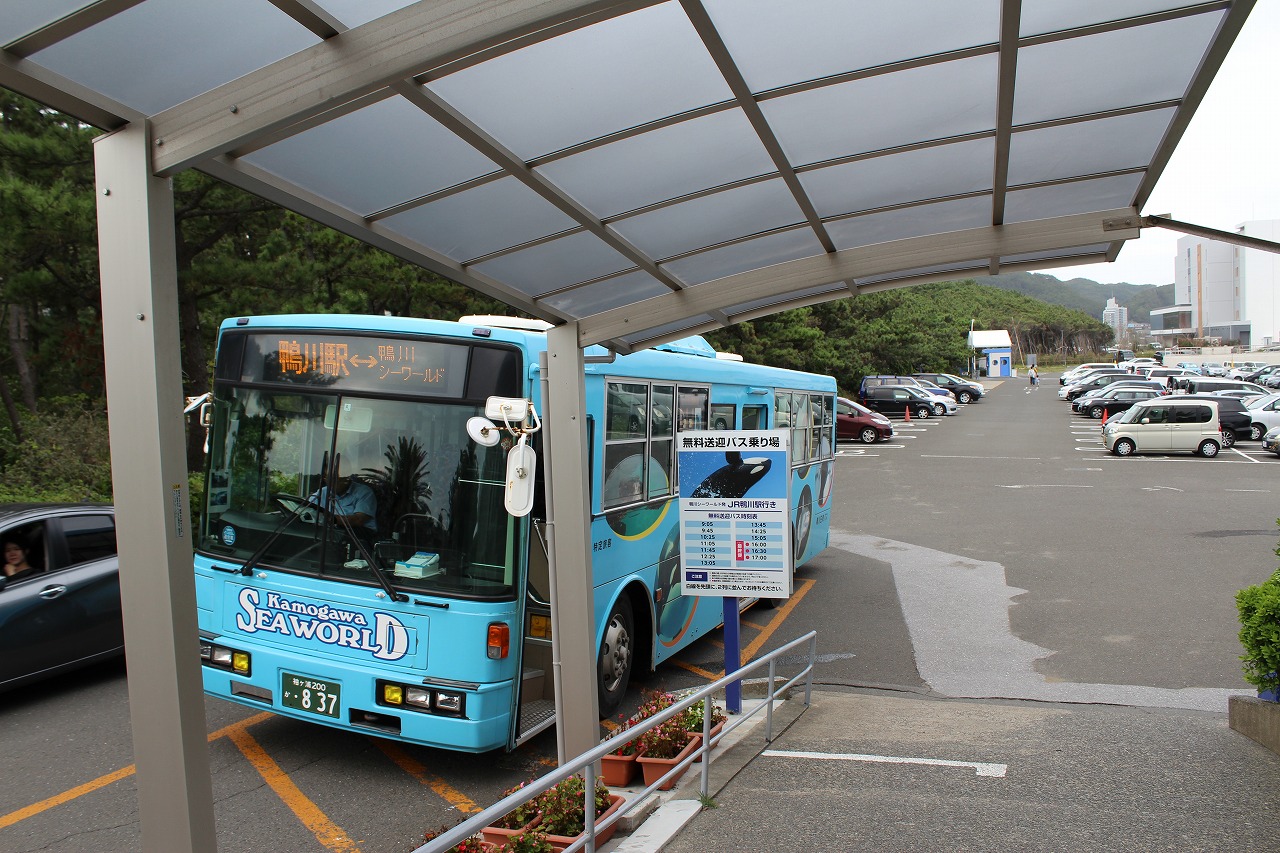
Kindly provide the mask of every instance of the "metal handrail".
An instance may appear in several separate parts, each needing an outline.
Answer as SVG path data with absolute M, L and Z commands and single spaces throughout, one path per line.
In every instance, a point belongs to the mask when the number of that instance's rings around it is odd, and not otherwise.
M 765 710 L 765 741 L 771 743 L 773 702 L 804 678 L 805 682 L 804 705 L 811 703 L 813 669 L 816 659 L 816 631 L 811 631 L 693 692 L 669 708 L 620 731 L 561 767 L 531 782 L 416 849 L 411 853 L 442 853 L 569 777 L 582 773 L 584 777 L 584 832 L 564 853 L 582 850 L 594 853 L 596 833 L 611 826 L 642 802 L 670 778 L 698 760 L 702 761 L 700 792 L 704 798 L 708 795 L 710 766 L 714 758 L 712 747 L 760 711 Z M 595 819 L 595 765 L 602 758 L 643 733 L 682 713 L 699 700 L 704 703 L 703 738 L 698 748 L 597 826 Z M 768 664 L 768 689 L 761 701 L 743 712 L 720 732 L 713 743 L 710 736 L 713 695 L 727 685 Z M 777 687 L 776 663 L 780 656 L 803 645 L 808 645 L 808 662 L 802 670 Z

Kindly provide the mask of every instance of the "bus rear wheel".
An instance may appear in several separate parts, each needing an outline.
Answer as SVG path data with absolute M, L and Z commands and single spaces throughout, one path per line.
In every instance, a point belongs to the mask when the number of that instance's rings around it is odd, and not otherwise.
M 628 686 L 634 659 L 634 624 L 631 603 L 624 595 L 615 604 L 606 623 L 598 657 L 598 679 L 599 711 L 601 719 L 611 717 L 620 705 Z

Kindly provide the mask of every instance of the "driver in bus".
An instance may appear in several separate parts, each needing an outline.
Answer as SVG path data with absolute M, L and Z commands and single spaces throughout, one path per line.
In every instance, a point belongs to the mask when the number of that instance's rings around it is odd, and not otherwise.
M 371 540 L 377 531 L 376 518 L 376 498 L 372 489 L 367 485 L 351 477 L 350 474 L 340 469 L 335 484 L 332 497 L 328 494 L 328 486 L 323 486 L 310 496 L 309 501 L 321 507 L 338 521 L 346 520 L 352 528 Z

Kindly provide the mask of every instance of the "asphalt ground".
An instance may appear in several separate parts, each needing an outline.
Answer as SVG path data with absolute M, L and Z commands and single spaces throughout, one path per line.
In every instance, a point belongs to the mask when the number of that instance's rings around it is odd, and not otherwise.
M 1277 459 L 1248 441 L 1212 460 L 1173 455 L 1115 459 L 1101 448 L 1098 422 L 1071 415 L 1051 375 L 1033 392 L 1020 380 L 992 382 L 989 396 L 950 419 L 903 424 L 891 443 L 845 449 L 838 468 L 831 549 L 798 575 L 816 580 L 825 589 L 814 702 L 770 743 L 746 739 L 712 791 L 717 808 L 697 810 L 695 781 L 685 783 L 683 817 L 634 836 L 665 851 L 1026 850 L 1274 850 L 1280 835 L 1280 757 L 1228 728 L 1227 697 L 1252 692 L 1240 676 L 1233 591 L 1267 576 L 1275 568 Z M 839 574 L 856 576 L 857 584 L 833 583 Z
M 718 810 L 704 812 L 670 843 L 712 850 L 782 850 L 803 832 L 808 849 L 857 849 L 858 843 L 900 849 L 1029 849 L 1018 826 L 1044 827 L 1042 845 L 1124 850 L 1121 841 L 1091 842 L 1068 805 L 1134 802 L 1133 826 L 1146 826 L 1172 804 L 1197 816 L 1201 807 L 1240 817 L 1238 836 L 1221 835 L 1222 846 L 1272 850 L 1276 832 L 1248 835 L 1278 811 L 1275 801 L 1255 792 L 1280 789 L 1272 756 L 1226 727 L 1225 697 L 1248 689 L 1240 675 L 1232 594 L 1275 568 L 1277 459 L 1247 442 L 1211 461 L 1184 456 L 1117 459 L 1101 450 L 1097 421 L 1071 417 L 1050 378 L 1032 394 L 1020 380 L 992 383 L 992 395 L 952 417 L 900 424 L 893 442 L 841 445 L 832 508 L 832 546 L 799 571 L 793 598 L 777 609 L 743 613 L 743 657 L 751 658 L 814 628 L 819 634 L 816 706 L 785 732 L 776 748 L 807 752 L 1006 764 L 1006 777 L 983 776 L 953 765 L 760 755 L 762 739 L 744 741 L 745 759 L 716 761 Z M 416 848 L 423 830 L 450 823 L 555 763 L 552 731 L 513 752 L 470 757 L 326 729 L 208 698 L 206 702 L 219 848 L 236 851 L 396 851 Z M 0 696 L 0 851 L 124 851 L 140 849 L 124 664 L 115 662 Z M 722 638 L 712 633 L 633 688 L 678 689 L 703 685 L 723 670 Z M 814 837 L 814 805 L 870 827 L 865 838 L 841 830 Z M 734 836 L 700 835 L 700 822 L 734 814 L 737 800 L 749 808 Z M 1129 849 L 1213 849 L 1200 835 L 1187 844 L 1134 841 Z M 1177 783 L 1154 785 L 1182 755 L 1226 755 L 1226 759 L 1177 764 Z M 960 706 L 983 709 L 987 730 L 955 721 Z M 635 846 L 668 828 L 657 819 L 622 841 Z M 950 827 L 967 820 L 988 833 L 980 842 Z M 1016 713 L 1028 708 L 1060 712 L 1027 724 Z M 793 776 L 753 777 L 787 761 Z M 1032 807 L 1043 801 L 1052 812 L 1042 821 Z M 981 786 L 959 794 L 939 783 Z M 1051 764 L 1058 748 L 1073 762 Z M 911 728 L 875 729 L 908 719 Z

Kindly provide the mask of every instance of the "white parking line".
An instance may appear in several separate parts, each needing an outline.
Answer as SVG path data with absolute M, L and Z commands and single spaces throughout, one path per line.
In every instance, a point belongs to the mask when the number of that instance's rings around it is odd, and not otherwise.
M 818 760 L 838 760 L 880 763 L 972 768 L 981 777 L 1002 778 L 1006 776 L 1007 764 L 999 763 L 956 761 L 951 760 L 860 754 L 826 753 L 779 750 L 765 750 L 761 755 L 770 757 L 799 758 Z
M 1032 488 L 1093 488 L 1093 485 L 1081 484 L 1020 484 L 1010 485 L 994 484 L 999 488 L 1015 489 Z

